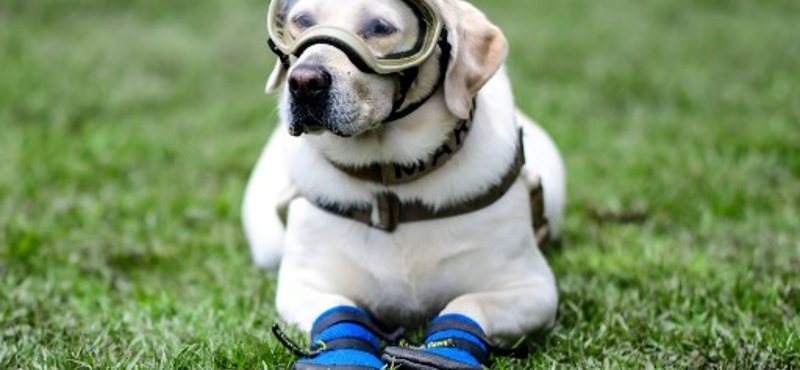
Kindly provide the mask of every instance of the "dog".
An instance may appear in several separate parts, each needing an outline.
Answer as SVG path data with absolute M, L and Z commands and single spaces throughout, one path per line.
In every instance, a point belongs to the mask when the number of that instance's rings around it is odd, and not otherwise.
M 313 354 L 294 363 L 295 369 L 351 368 L 379 368 L 387 364 L 414 369 L 476 369 L 488 363 L 488 354 L 555 325 L 558 300 L 555 279 L 540 249 L 544 236 L 558 238 L 566 199 L 565 170 L 557 147 L 545 131 L 516 109 L 504 65 L 509 45 L 502 32 L 472 5 L 460 0 L 345 0 L 332 5 L 322 0 L 286 0 L 270 7 L 270 46 L 280 56 L 267 82 L 266 92 L 280 92 L 278 109 L 281 125 L 271 136 L 252 173 L 244 194 L 242 217 L 252 256 L 258 266 L 279 271 L 276 304 L 282 319 L 311 334 Z M 392 345 L 382 349 L 381 342 L 394 343 L 398 336 L 385 328 L 426 326 L 425 343 L 416 347 Z M 304 45 L 290 45 L 310 33 Z M 545 204 L 532 211 L 535 199 Z

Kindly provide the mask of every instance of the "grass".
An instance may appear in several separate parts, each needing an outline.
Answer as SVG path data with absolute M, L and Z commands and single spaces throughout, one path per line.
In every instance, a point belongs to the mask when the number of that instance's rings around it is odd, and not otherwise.
M 0 369 L 270 369 L 286 367 L 293 360 L 268 333 L 276 317 L 272 302 L 276 277 L 252 267 L 237 215 L 246 177 L 275 121 L 273 99 L 261 93 L 273 60 L 264 47 L 265 1 L 193 1 L 7 0 L 0 3 L 0 325 Z M 524 360 L 500 359 L 497 369 L 618 368 L 800 369 L 800 153 L 800 49 L 799 2 L 788 0 L 650 0 L 562 1 L 484 0 L 475 2 L 505 29 L 513 48 L 509 62 L 518 104 L 540 121 L 558 141 L 568 165 L 570 201 L 563 246 L 547 253 L 558 278 L 562 303 L 558 328 L 535 345 L 532 355 Z

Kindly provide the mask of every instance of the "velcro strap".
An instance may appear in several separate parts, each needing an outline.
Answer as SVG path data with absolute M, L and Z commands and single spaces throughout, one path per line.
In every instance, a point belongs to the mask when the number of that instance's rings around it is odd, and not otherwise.
M 494 348 L 490 340 L 480 328 L 462 319 L 456 318 L 450 318 L 444 317 L 435 321 L 428 326 L 425 333 L 425 337 L 429 337 L 438 332 L 446 330 L 459 330 L 470 334 L 478 338 L 488 348 Z
M 425 337 L 429 337 L 435 333 L 447 330 L 460 330 L 473 335 L 479 339 L 486 347 L 489 351 L 497 355 L 508 356 L 516 358 L 525 358 L 528 354 L 528 348 L 524 345 L 515 346 L 515 348 L 503 348 L 495 346 L 490 339 L 481 329 L 470 323 L 462 319 L 445 317 L 430 324 L 427 328 L 425 333 Z M 452 338 L 454 341 L 460 338 Z
M 376 356 L 380 356 L 378 350 L 368 341 L 358 338 L 340 338 L 326 341 L 319 340 L 313 343 L 311 347 L 315 350 L 328 351 L 326 350 L 344 349 L 357 350 L 370 353 Z
M 335 324 L 347 322 L 358 324 L 367 329 L 377 336 L 385 340 L 393 342 L 405 333 L 403 328 L 399 328 L 393 332 L 389 333 L 379 327 L 362 311 L 356 308 L 347 307 L 343 307 L 331 312 L 320 318 L 314 325 L 311 332 L 311 338 L 317 337 L 321 332 Z
M 486 363 L 488 360 L 488 353 L 476 343 L 462 338 L 453 337 L 430 342 L 425 346 L 429 348 L 443 347 L 460 349 L 469 352 L 479 363 Z

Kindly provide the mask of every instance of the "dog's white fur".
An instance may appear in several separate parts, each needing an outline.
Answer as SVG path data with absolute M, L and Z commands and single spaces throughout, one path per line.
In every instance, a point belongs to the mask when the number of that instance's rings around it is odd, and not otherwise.
M 357 305 L 385 324 L 413 326 L 442 313 L 461 313 L 477 321 L 486 333 L 501 343 L 553 325 L 558 304 L 554 276 L 538 247 L 531 226 L 528 190 L 538 177 L 544 183 L 547 217 L 555 234 L 559 231 L 565 199 L 565 175 L 558 149 L 544 131 L 515 109 L 505 69 L 480 70 L 480 66 L 450 65 L 445 85 L 427 103 L 403 119 L 382 126 L 366 123 L 354 137 L 339 137 L 328 132 L 294 138 L 281 128 L 273 134 L 253 172 L 244 197 L 243 219 L 253 258 L 260 267 L 280 269 L 276 304 L 283 318 L 308 332 L 318 315 L 337 305 Z M 487 73 L 478 89 L 472 129 L 461 151 L 441 168 L 413 182 L 387 187 L 404 200 L 418 199 L 434 208 L 454 204 L 482 193 L 503 176 L 514 159 L 518 127 L 523 126 L 526 161 L 522 176 L 500 200 L 481 210 L 456 217 L 403 224 L 390 234 L 320 210 L 299 194 L 341 202 L 373 202 L 373 194 L 388 188 L 352 178 L 332 166 L 328 160 L 351 164 L 362 164 L 376 161 L 411 162 L 427 156 L 440 145 L 458 117 L 470 114 L 473 91 L 457 80 L 457 73 Z M 458 0 L 435 0 L 452 34 L 454 64 L 467 63 L 457 53 L 468 53 L 479 29 L 499 33 L 475 7 Z M 310 47 L 295 64 L 306 62 L 332 63 L 339 70 L 352 67 L 338 49 L 325 45 Z M 434 61 L 423 65 L 422 84 L 434 85 L 437 65 Z M 289 72 L 277 66 L 268 84 L 278 89 Z M 288 94 L 283 94 L 280 113 L 283 121 L 291 120 Z M 497 51 L 500 64 L 505 55 L 504 49 Z M 281 214 L 288 216 L 284 227 Z

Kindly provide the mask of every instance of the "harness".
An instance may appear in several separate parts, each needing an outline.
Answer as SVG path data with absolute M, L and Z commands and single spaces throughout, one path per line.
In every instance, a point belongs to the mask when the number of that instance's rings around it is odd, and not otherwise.
M 386 232 L 393 232 L 400 224 L 453 217 L 474 212 L 489 206 L 501 198 L 511 187 L 520 175 L 525 161 L 521 127 L 518 131 L 518 141 L 514 159 L 500 180 L 483 193 L 465 201 L 434 209 L 418 200 L 402 200 L 393 192 L 388 189 L 376 194 L 371 205 L 331 202 L 312 197 L 304 197 L 315 206 L 332 214 L 349 219 Z M 470 130 L 471 119 L 459 121 L 448 135 L 447 139 L 432 155 L 412 166 L 393 163 L 375 163 L 361 167 L 353 167 L 329 161 L 334 167 L 353 178 L 386 186 L 408 183 L 428 175 L 442 166 L 461 149 Z M 549 241 L 550 235 L 549 225 L 544 213 L 544 196 L 541 181 L 537 179 L 531 188 L 529 194 L 529 204 L 531 211 L 533 229 L 539 245 L 543 245 Z

